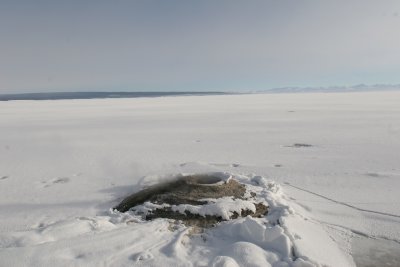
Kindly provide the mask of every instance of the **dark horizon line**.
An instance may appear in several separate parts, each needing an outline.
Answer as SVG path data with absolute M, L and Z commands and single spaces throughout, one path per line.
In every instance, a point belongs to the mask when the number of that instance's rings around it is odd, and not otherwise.
M 176 96 L 188 96 L 193 95 L 197 96 L 204 95 L 221 95 L 230 94 L 232 93 L 224 92 L 206 91 L 202 92 L 178 91 L 173 91 L 155 92 L 157 91 L 147 92 L 142 91 L 140 92 L 129 92 L 123 91 L 119 92 L 101 91 L 85 91 L 83 92 L 78 91 L 74 92 L 41 92 L 4 94 L 0 94 L 0 101 L 23 100 L 52 100 L 75 99 L 91 99 L 114 98 L 128 98 L 151 97 Z

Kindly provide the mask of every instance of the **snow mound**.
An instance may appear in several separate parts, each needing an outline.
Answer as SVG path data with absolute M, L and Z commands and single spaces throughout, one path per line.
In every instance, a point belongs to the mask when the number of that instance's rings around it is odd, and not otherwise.
M 240 266 L 304 267 L 317 266 L 352 266 L 343 253 L 320 226 L 299 215 L 287 205 L 284 195 L 279 185 L 260 176 L 230 174 L 233 178 L 244 184 L 247 190 L 257 194 L 252 201 L 227 197 L 216 199 L 202 199 L 207 203 L 201 207 L 193 205 L 169 205 L 170 208 L 181 213 L 192 212 L 203 216 L 210 215 L 217 215 L 227 219 L 234 213 L 244 209 L 255 210 L 254 202 L 264 203 L 270 207 L 268 215 L 261 218 L 246 217 L 222 222 L 215 227 L 207 229 L 199 233 L 190 232 L 192 228 L 166 219 L 147 221 L 133 211 L 123 213 L 112 209 L 97 216 L 75 218 L 47 224 L 23 231 L 7 233 L 0 236 L 0 263 L 5 266 L 22 266 L 27 262 L 40 266 L 48 265 L 70 266 L 72 261 L 77 266 L 229 266 L 233 267 Z M 144 212 L 161 206 L 153 203 L 145 203 L 139 207 Z M 324 242 L 323 251 L 319 247 Z

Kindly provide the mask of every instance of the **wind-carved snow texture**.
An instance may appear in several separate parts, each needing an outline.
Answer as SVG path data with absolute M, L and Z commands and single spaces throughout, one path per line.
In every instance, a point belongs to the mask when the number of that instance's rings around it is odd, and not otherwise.
M 58 184 L 64 184 L 70 182 L 71 179 L 67 177 L 59 177 L 57 178 L 51 179 L 47 181 L 43 181 L 42 184 L 42 185 L 44 188 L 52 186 Z
M 94 217 L 81 217 L 40 225 L 27 230 L 0 234 L 0 262 L 5 266 L 21 266 L 26 262 L 42 266 L 50 264 L 58 266 L 69 266 L 73 260 L 75 265 L 96 266 L 102 265 L 111 266 L 254 266 L 291 266 L 298 267 L 321 266 L 352 266 L 345 256 L 322 228 L 296 213 L 287 203 L 279 185 L 260 176 L 231 175 L 246 186 L 247 190 L 256 193 L 256 202 L 262 202 L 270 207 L 268 215 L 262 218 L 246 217 L 232 220 L 227 216 L 227 221 L 219 224 L 198 234 L 192 232 L 191 228 L 168 219 L 159 219 L 152 221 L 146 221 L 132 211 L 121 213 L 112 209 Z M 227 199 L 209 201 L 218 204 L 220 209 L 215 210 L 211 209 L 211 213 L 216 212 L 222 216 L 238 207 L 232 207 Z M 323 252 L 318 250 L 320 243 L 324 243 Z M 176 210 L 191 208 L 186 206 L 182 207 L 178 205 Z M 202 211 L 194 210 L 201 215 Z

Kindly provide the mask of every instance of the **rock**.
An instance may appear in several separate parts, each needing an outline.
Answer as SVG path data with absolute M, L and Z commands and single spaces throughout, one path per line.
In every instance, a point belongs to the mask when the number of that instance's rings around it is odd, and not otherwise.
M 193 205 L 204 205 L 208 203 L 203 199 L 216 199 L 224 197 L 231 197 L 234 199 L 245 199 L 246 187 L 234 179 L 230 179 L 223 181 L 220 177 L 211 175 L 191 175 L 178 178 L 174 180 L 158 184 L 144 189 L 125 198 L 115 209 L 121 212 L 125 212 L 145 202 L 150 202 L 159 205 L 165 204 L 172 205 L 188 204 Z M 181 213 L 174 211 L 169 207 L 157 208 L 145 216 L 146 220 L 151 220 L 157 218 L 167 218 L 180 220 L 187 225 L 202 227 L 210 227 L 223 220 L 220 216 L 216 216 L 193 214 L 188 211 Z M 261 217 L 268 213 L 268 207 L 261 203 L 254 203 L 256 208 L 256 212 L 249 210 L 242 210 L 241 214 L 234 212 L 230 219 L 248 216 Z M 249 192 L 253 198 L 256 196 L 254 192 Z

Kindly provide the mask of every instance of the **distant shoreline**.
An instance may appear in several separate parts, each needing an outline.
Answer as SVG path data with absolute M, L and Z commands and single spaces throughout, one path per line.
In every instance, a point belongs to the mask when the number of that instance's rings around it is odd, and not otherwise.
M 10 94 L 0 94 L 0 101 L 27 100 L 56 100 L 79 99 L 94 99 L 117 98 L 129 98 L 152 97 L 179 96 L 189 96 L 212 95 L 225 95 L 230 93 L 222 92 L 51 92 L 47 93 L 32 93 Z

